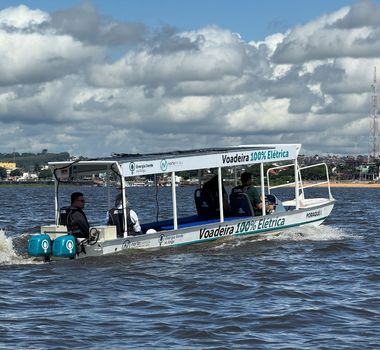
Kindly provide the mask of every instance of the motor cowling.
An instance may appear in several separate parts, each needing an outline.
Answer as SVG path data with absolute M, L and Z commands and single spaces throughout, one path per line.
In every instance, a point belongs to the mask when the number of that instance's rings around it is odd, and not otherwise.
M 33 235 L 29 238 L 28 245 L 28 254 L 29 256 L 40 257 L 47 257 L 51 255 L 52 249 L 52 243 L 50 238 L 49 235 L 45 234 L 35 234 L 37 235 Z
M 76 244 L 76 238 L 72 235 L 65 235 L 56 238 L 53 243 L 52 251 L 52 255 L 56 257 L 71 257 L 69 258 L 75 257 L 77 249 Z

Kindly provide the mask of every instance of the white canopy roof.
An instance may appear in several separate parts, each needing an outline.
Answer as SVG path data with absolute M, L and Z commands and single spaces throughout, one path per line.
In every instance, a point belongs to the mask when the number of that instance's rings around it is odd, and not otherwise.
M 84 160 L 71 162 L 52 162 L 48 164 L 56 171 L 58 177 L 70 177 L 81 174 L 82 175 L 111 170 L 125 177 L 156 174 L 172 172 L 243 165 L 249 165 L 261 163 L 270 163 L 297 159 L 301 145 L 299 144 L 274 144 L 272 145 L 246 145 L 235 147 L 203 149 L 149 154 L 117 154 L 112 157 L 103 159 Z

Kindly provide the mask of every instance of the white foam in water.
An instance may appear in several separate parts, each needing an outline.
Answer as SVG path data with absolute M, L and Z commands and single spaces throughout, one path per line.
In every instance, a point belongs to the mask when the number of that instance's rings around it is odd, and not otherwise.
M 310 226 L 298 227 L 286 230 L 284 232 L 264 235 L 254 237 L 254 242 L 279 240 L 282 241 L 330 241 L 343 240 L 348 238 L 353 239 L 359 239 L 362 237 L 346 233 L 344 230 L 335 227 L 329 226 L 322 225 L 318 226 Z M 250 237 L 248 240 L 244 238 L 240 240 L 232 240 L 221 244 L 214 247 L 214 249 L 222 249 L 226 247 L 243 245 L 248 244 L 252 242 L 253 237 Z
M 247 243 L 243 240 L 239 239 L 233 239 L 226 242 L 224 240 L 222 243 L 218 242 L 214 243 L 217 244 L 212 248 L 216 250 L 223 249 L 233 246 L 231 247 L 238 247 L 238 246 L 246 244 Z
M 213 243 L 217 244 L 211 249 L 218 250 L 222 250 L 226 248 L 236 247 L 243 246 L 250 243 L 255 242 L 263 241 L 272 239 L 274 237 L 268 236 L 252 236 L 248 237 L 244 236 L 241 236 L 237 237 L 229 237 L 230 239 L 231 240 L 219 242 L 221 241 L 216 241 Z
M 5 233 L 3 229 L 0 229 L 0 264 L 3 264 L 8 262 L 17 257 L 13 249 L 12 241 L 10 238 L 6 237 Z
M 294 228 L 287 231 L 278 235 L 272 236 L 271 239 L 282 240 L 305 241 L 324 241 L 343 240 L 349 238 L 354 238 L 353 236 L 345 232 L 341 229 L 335 227 L 329 226 L 322 225 L 318 226 L 306 226 Z
M 7 237 L 4 230 L 0 228 L 0 265 L 26 264 L 35 263 L 35 261 L 31 259 L 27 259 L 22 257 L 22 256 L 17 255 L 13 248 L 12 239 L 9 237 Z

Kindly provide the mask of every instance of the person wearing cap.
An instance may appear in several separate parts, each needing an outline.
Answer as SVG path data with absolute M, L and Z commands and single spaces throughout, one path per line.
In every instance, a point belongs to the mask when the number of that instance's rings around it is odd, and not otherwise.
M 137 235 L 142 233 L 141 228 L 138 217 L 135 211 L 129 208 L 129 204 L 127 196 L 125 194 L 124 205 L 126 207 L 127 219 L 127 229 L 125 233 L 124 233 L 122 228 L 123 226 L 119 219 L 123 217 L 123 210 L 122 192 L 115 196 L 115 203 L 114 208 L 107 211 L 106 218 L 106 223 L 109 225 L 116 225 L 117 229 L 118 236 L 127 235 Z M 121 188 L 118 189 L 121 190 Z
M 231 191 L 233 192 L 237 189 L 241 190 L 244 193 L 246 193 L 251 203 L 255 215 L 258 216 L 262 215 L 262 209 L 265 205 L 265 211 L 268 213 L 272 212 L 274 209 L 273 203 L 267 204 L 262 199 L 257 189 L 253 186 L 252 181 L 252 174 L 248 172 L 243 172 L 241 175 L 241 185 L 236 187 Z

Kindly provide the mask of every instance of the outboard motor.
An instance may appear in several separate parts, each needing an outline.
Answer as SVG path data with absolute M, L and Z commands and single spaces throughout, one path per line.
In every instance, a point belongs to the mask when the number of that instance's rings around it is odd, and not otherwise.
M 45 257 L 46 260 L 51 254 L 52 250 L 52 243 L 50 238 L 49 235 L 45 234 L 36 234 L 31 236 L 28 242 L 28 254 L 29 256 L 40 257 Z
M 65 235 L 56 238 L 53 243 L 52 254 L 53 256 L 58 257 L 67 257 L 71 258 L 75 257 L 77 249 L 76 244 L 76 238 L 72 235 Z

